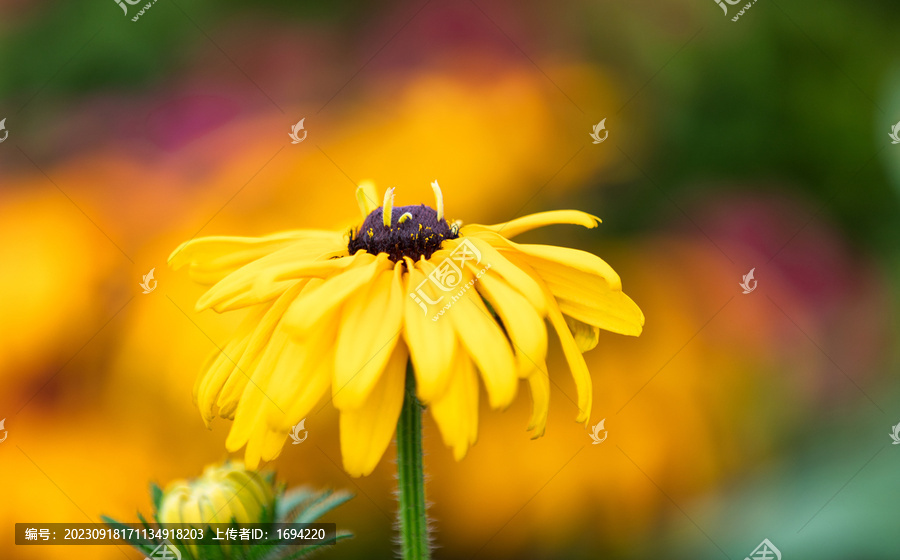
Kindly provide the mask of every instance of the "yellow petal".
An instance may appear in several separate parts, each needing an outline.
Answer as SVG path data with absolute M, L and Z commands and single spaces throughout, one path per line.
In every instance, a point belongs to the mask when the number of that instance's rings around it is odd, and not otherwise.
M 245 265 L 269 254 L 300 241 L 313 241 L 343 243 L 343 234 L 332 231 L 310 230 L 297 230 L 261 237 L 245 237 L 219 236 L 205 237 L 188 241 L 179 246 L 169 257 L 169 264 L 174 270 L 188 266 L 189 277 L 200 284 L 211 285 Z
M 478 418 L 478 383 L 472 360 L 460 348 L 453 365 L 453 375 L 445 390 L 429 406 L 445 444 L 453 449 L 454 458 L 458 461 L 464 457 L 470 445 L 474 444 L 477 438 Z
M 586 364 L 582 354 L 560 312 L 551 306 L 549 312 L 549 320 L 556 331 L 562 347 L 563 351 L 576 385 L 579 413 L 576 419 L 579 422 L 585 422 L 589 419 L 592 403 L 592 381 Z
M 549 225 L 558 224 L 568 224 L 581 225 L 587 228 L 593 228 L 602 221 L 597 217 L 577 210 L 560 210 L 537 213 L 525 216 L 504 223 L 493 225 L 473 225 L 461 227 L 461 234 L 466 235 L 485 230 L 500 233 L 506 237 L 511 238 L 524 232 Z
M 590 325 L 621 334 L 637 336 L 642 332 L 644 317 L 639 307 L 619 289 L 611 285 L 602 277 L 554 261 L 523 254 L 523 259 L 544 282 L 558 302 L 560 310 L 567 315 Z
M 532 303 L 497 276 L 488 272 L 480 277 L 475 286 L 479 292 L 491 305 L 500 318 L 513 346 L 516 355 L 520 377 L 525 377 L 540 363 L 545 361 L 547 349 L 547 334 L 543 318 L 535 309 Z
M 471 288 L 474 284 L 474 276 L 469 272 L 463 270 L 463 278 L 456 287 L 456 291 L 450 292 L 446 300 L 450 306 L 443 315 L 438 315 L 436 320 L 450 320 L 462 345 L 476 363 L 485 383 L 491 408 L 505 408 L 514 400 L 518 383 L 515 360 L 507 338 L 487 309 L 476 290 Z M 434 265 L 427 261 L 421 261 L 423 269 L 431 273 L 434 269 Z
M 319 326 L 314 336 L 301 341 L 278 329 L 273 337 L 274 350 L 263 358 L 253 378 L 255 386 L 246 388 L 235 415 L 235 421 L 225 445 L 228 449 L 234 451 L 246 441 L 245 463 L 256 468 L 260 460 L 272 460 L 280 454 L 290 426 L 299 421 L 324 395 L 329 385 L 333 352 L 328 349 L 337 329 L 337 317 L 331 317 Z M 257 374 L 264 369 L 268 374 Z
M 262 459 L 262 449 L 268 430 L 263 422 L 259 421 L 253 425 L 253 432 L 248 439 L 245 451 L 245 464 L 248 469 L 257 469 Z
M 226 450 L 233 452 L 248 444 L 245 460 L 248 469 L 254 469 L 259 465 L 261 442 L 267 428 L 265 419 L 270 414 L 269 407 L 274 408 L 270 397 L 264 390 L 275 369 L 274 365 L 291 339 L 282 329 L 277 329 L 260 362 L 260 366 L 255 369 L 238 402 L 230 432 L 226 439 Z
M 429 403 L 443 391 L 452 372 L 456 339 L 453 327 L 450 321 L 432 321 L 431 317 L 445 304 L 439 300 L 442 296 L 437 288 L 411 260 L 407 260 L 407 283 L 405 292 L 404 315 L 404 335 L 414 369 L 417 383 L 417 394 L 422 403 Z M 439 302 L 435 304 L 428 303 L 432 301 Z
M 556 298 L 560 308 L 564 313 L 584 322 L 617 333 L 636 336 L 640 334 L 644 321 L 643 314 L 634 302 L 621 291 L 621 279 L 608 264 L 598 257 L 586 252 L 568 248 L 542 245 L 517 244 L 494 233 L 481 233 L 478 237 L 498 248 L 506 258 L 518 263 L 525 262 L 551 291 Z
M 370 474 L 375 468 L 391 442 L 402 407 L 405 390 L 405 380 L 408 357 L 408 352 L 403 344 L 398 344 L 378 382 L 360 408 L 340 411 L 340 440 L 344 469 L 352 476 L 358 477 Z
M 359 252 L 350 258 L 353 262 L 342 271 L 328 278 L 314 289 L 304 293 L 289 307 L 284 317 L 285 326 L 296 335 L 302 336 L 318 322 L 324 315 L 337 309 L 349 296 L 372 280 L 378 272 L 389 269 L 392 265 L 385 254 L 376 256 L 363 252 Z
M 307 250 L 298 243 L 275 252 L 246 265 L 221 280 L 208 290 L 198 301 L 195 307 L 198 312 L 212 307 L 219 313 L 271 300 L 283 293 L 299 279 L 313 277 L 326 277 L 349 266 L 354 262 L 351 258 L 331 258 L 340 254 L 344 249 L 323 252 L 322 247 Z
M 586 364 L 582 354 L 570 331 L 560 310 L 548 288 L 543 285 L 548 312 L 548 319 L 556 332 L 576 385 L 579 412 L 577 416 L 577 422 L 587 422 L 589 417 L 592 404 L 592 381 Z M 537 278 L 537 273 L 519 257 L 512 257 L 513 262 L 517 263 L 524 271 Z
M 368 396 L 392 354 L 393 349 L 400 337 L 404 304 L 401 285 L 402 263 L 396 263 L 393 269 L 380 272 L 372 281 L 348 298 L 341 313 L 341 323 L 335 346 L 333 394 L 335 406 L 339 409 L 358 408 Z
M 287 333 L 281 323 L 275 330 L 259 362 L 241 395 L 234 416 L 234 422 L 226 440 L 226 448 L 233 452 L 247 444 L 245 462 L 249 468 L 255 469 L 261 458 L 263 444 L 272 423 L 269 419 L 283 417 L 286 413 L 284 409 L 287 403 L 279 403 L 273 399 L 280 396 L 271 388 L 282 386 L 286 383 L 305 384 L 308 380 L 309 373 L 305 367 L 306 362 L 315 358 L 321 347 L 309 345 L 303 341 L 299 341 Z M 322 330 L 331 333 L 326 325 Z
M 285 360 L 285 366 L 294 368 L 295 374 L 291 375 L 289 369 L 286 375 L 273 375 L 267 390 L 278 405 L 278 409 L 270 410 L 268 421 L 269 428 L 277 432 L 286 432 L 309 414 L 316 405 L 326 394 L 332 383 L 334 368 L 334 342 L 341 321 L 337 314 L 332 314 L 304 339 L 292 339 L 303 350 L 302 354 L 294 358 L 293 366 Z
M 434 264 L 440 264 L 446 259 L 461 245 L 466 244 L 473 246 L 480 256 L 480 260 L 470 261 L 466 264 L 479 270 L 483 269 L 489 265 L 490 274 L 497 274 L 535 305 L 539 313 L 543 314 L 543 294 L 541 289 L 533 279 L 513 264 L 489 242 L 479 237 L 461 238 L 449 242 L 445 242 L 442 250 L 435 252 L 428 261 Z
M 549 412 L 550 398 L 550 382 L 546 363 L 542 363 L 533 369 L 527 379 L 529 384 L 532 398 L 532 412 L 528 426 L 528 430 L 534 430 L 533 439 L 543 436 L 545 432 Z
M 506 257 L 520 255 L 527 257 L 528 261 L 555 263 L 570 269 L 579 271 L 602 278 L 614 289 L 621 289 L 621 281 L 618 275 L 610 265 L 592 253 L 565 247 L 531 244 L 521 244 L 513 242 L 501 235 L 491 232 L 482 231 L 477 236 L 469 239 L 476 239 L 497 249 Z
M 219 414 L 224 418 L 233 418 L 238 402 L 262 355 L 270 343 L 272 336 L 284 313 L 293 301 L 305 288 L 304 281 L 300 281 L 281 296 L 268 308 L 264 315 L 258 322 L 243 352 L 238 355 L 232 371 L 217 397 L 216 405 L 219 409 Z
M 195 383 L 193 394 L 195 404 L 197 404 L 205 423 L 209 428 L 209 423 L 218 413 L 217 399 L 224 385 L 235 370 L 236 364 L 245 351 L 259 321 L 263 318 L 265 310 L 261 307 L 256 309 L 244 319 L 232 339 L 220 350 L 213 352 Z
M 271 461 L 275 459 L 279 456 L 283 449 L 288 436 L 288 431 L 284 430 L 278 431 L 269 429 L 263 440 L 260 453 L 263 461 Z
M 570 269 L 583 272 L 604 280 L 612 289 L 621 290 L 621 278 L 610 265 L 592 253 L 576 249 L 548 245 L 520 244 L 509 242 L 513 248 L 526 256 L 526 260 L 537 270 L 538 266 L 545 266 L 545 263 L 554 264 Z

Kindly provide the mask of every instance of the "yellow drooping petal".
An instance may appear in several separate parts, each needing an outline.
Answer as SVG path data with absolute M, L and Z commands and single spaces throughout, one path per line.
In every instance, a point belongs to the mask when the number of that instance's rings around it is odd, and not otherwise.
M 621 291 L 621 281 L 618 275 L 606 262 L 592 254 L 583 251 L 562 247 L 539 245 L 518 244 L 492 232 L 478 233 L 478 238 L 494 246 L 505 257 L 515 263 L 526 263 L 551 291 L 555 297 L 562 312 L 588 324 L 613 332 L 635 336 L 640 334 L 644 321 L 644 317 L 638 306 Z
M 262 442 L 260 453 L 262 461 L 271 461 L 275 459 L 279 456 L 283 449 L 289 433 L 289 429 L 279 430 L 269 429 L 266 433 Z
M 343 234 L 338 232 L 317 230 L 297 230 L 261 237 L 212 236 L 190 240 L 180 245 L 169 257 L 169 265 L 175 270 L 188 266 L 189 277 L 195 282 L 210 286 L 245 265 L 276 251 L 298 242 L 343 243 Z
M 545 432 L 549 412 L 550 400 L 550 382 L 546 363 L 542 363 L 535 367 L 527 378 L 530 388 L 532 399 L 532 411 L 527 430 L 534 430 L 533 439 L 543 436 Z
M 450 320 L 462 345 L 477 365 L 484 381 L 492 408 L 500 409 L 505 408 L 513 401 L 517 390 L 518 382 L 515 360 L 507 338 L 485 306 L 477 291 L 473 287 L 475 277 L 464 269 L 462 279 L 453 292 L 449 292 L 447 303 L 452 305 L 443 314 L 439 313 L 437 320 Z M 430 273 L 435 267 L 430 262 L 422 261 L 423 269 Z
M 590 272 L 570 267 L 565 264 L 525 254 L 521 254 L 522 258 L 544 282 L 556 299 L 562 312 L 582 322 L 616 333 L 637 336 L 642 332 L 644 317 L 639 307 L 620 289 L 609 284 L 606 279 Z
M 335 345 L 333 393 L 334 403 L 339 410 L 359 408 L 371 391 L 392 354 L 393 349 L 400 337 L 404 302 L 402 292 L 402 263 L 396 263 L 393 269 L 380 272 L 368 285 L 363 287 L 348 298 L 341 312 L 341 324 Z
M 464 457 L 470 445 L 474 444 L 477 439 L 478 417 L 478 396 L 479 390 L 477 377 L 471 359 L 461 348 L 457 353 L 453 365 L 453 375 L 445 390 L 428 406 L 441 433 L 444 443 L 453 449 L 454 458 L 458 461 Z
M 210 428 L 210 422 L 215 418 L 219 411 L 216 402 L 224 384 L 235 371 L 237 364 L 247 347 L 257 325 L 264 315 L 266 309 L 260 308 L 255 310 L 244 319 L 232 339 L 220 350 L 213 352 L 196 379 L 193 392 L 194 403 L 198 406 L 206 426 Z
M 526 257 L 529 262 L 547 262 L 560 265 L 570 270 L 579 271 L 601 278 L 613 289 L 621 290 L 621 279 L 610 265 L 592 253 L 571 248 L 547 245 L 529 244 L 521 244 L 513 242 L 501 235 L 490 232 L 480 232 L 473 238 L 489 244 L 501 252 L 504 256 L 519 255 Z
M 512 248 L 526 256 L 526 262 L 535 263 L 539 266 L 532 265 L 536 270 L 545 263 L 556 264 L 571 270 L 580 271 L 602 279 L 614 290 L 621 290 L 622 286 L 620 277 L 610 265 L 592 253 L 576 249 L 547 245 L 509 243 Z
M 580 225 L 590 229 L 595 227 L 602 221 L 597 217 L 578 210 L 557 210 L 537 213 L 525 216 L 503 223 L 492 225 L 468 225 L 461 228 L 460 233 L 465 236 L 471 235 L 481 231 L 489 231 L 502 234 L 504 237 L 511 238 L 530 230 L 549 225 L 560 224 L 567 224 Z
M 548 319 L 556 332 L 574 380 L 576 385 L 579 412 L 577 416 L 577 422 L 587 422 L 590 415 L 592 403 L 592 381 L 584 358 L 552 294 L 543 282 L 538 280 L 542 284 L 548 309 Z M 537 273 L 520 257 L 511 257 L 522 269 L 537 279 Z
M 340 441 L 344 468 L 352 477 L 366 476 L 372 472 L 384 454 L 392 439 L 403 403 L 408 351 L 403 343 L 397 345 L 384 371 L 369 396 L 360 408 L 340 410 Z
M 535 309 L 531 302 L 497 276 L 488 271 L 479 278 L 475 285 L 478 291 L 490 304 L 502 321 L 503 326 L 512 343 L 517 360 L 519 376 L 526 377 L 537 365 L 545 360 L 547 349 L 547 337 L 546 328 L 543 318 Z
M 592 405 L 592 382 L 587 365 L 581 352 L 566 324 L 561 312 L 551 306 L 548 317 L 558 336 L 565 357 L 576 384 L 579 413 L 575 420 L 586 423 L 589 418 Z
M 273 374 L 278 370 L 277 365 L 282 364 L 279 373 L 294 376 L 296 371 L 289 361 L 293 356 L 294 352 L 299 350 L 299 345 L 291 342 L 290 337 L 282 328 L 276 328 L 258 366 L 254 370 L 239 399 L 231 429 L 226 439 L 226 449 L 233 453 L 245 445 L 249 447 L 245 455 L 245 462 L 248 469 L 256 469 L 260 459 L 259 449 L 262 444 L 255 439 L 264 437 L 267 428 L 266 420 L 272 409 L 278 410 L 266 389 Z M 282 360 L 285 349 L 289 350 Z
M 298 339 L 287 332 L 281 323 L 276 328 L 249 382 L 240 397 L 231 430 L 226 440 L 226 448 L 233 452 L 246 445 L 245 462 L 249 468 L 256 468 L 265 451 L 268 459 L 273 458 L 272 453 L 280 450 L 272 450 L 271 437 L 286 435 L 288 426 L 296 422 L 287 412 L 296 404 L 291 398 L 298 396 L 313 404 L 321 398 L 328 386 L 327 381 L 323 384 L 318 370 L 324 355 L 330 356 L 329 351 L 323 352 L 322 348 L 329 348 L 337 329 L 338 317 L 333 315 L 325 318 L 307 339 Z M 329 362 L 327 372 L 331 371 Z
M 284 311 L 302 289 L 302 280 L 287 291 L 272 304 L 254 307 L 238 331 L 239 337 L 231 341 L 217 357 L 213 365 L 215 372 L 211 369 L 199 379 L 195 391 L 195 399 L 207 423 L 217 414 L 224 418 L 232 418 L 239 399 L 259 359 Z M 236 347 L 231 344 L 237 341 L 242 345 Z
M 451 321 L 432 321 L 432 317 L 445 303 L 441 297 L 447 298 L 438 289 L 411 260 L 406 259 L 408 273 L 405 293 L 403 335 L 410 353 L 411 360 L 414 367 L 417 384 L 417 395 L 423 403 L 428 403 L 435 399 L 445 388 L 450 377 L 453 373 L 454 352 L 457 344 L 454 330 Z
M 268 425 L 271 430 L 282 433 L 287 431 L 308 415 L 322 398 L 326 395 L 332 383 L 334 371 L 334 343 L 340 324 L 340 317 L 335 314 L 328 317 L 306 339 L 294 341 L 304 348 L 304 355 L 292 365 L 296 370 L 294 375 L 273 376 L 267 390 L 279 406 L 278 410 L 270 410 Z
M 352 293 L 366 285 L 381 271 L 389 269 L 392 265 L 385 254 L 375 256 L 361 251 L 350 258 L 353 262 L 340 273 L 328 278 L 314 289 L 304 293 L 289 307 L 284 316 L 285 326 L 296 335 L 302 336 L 318 322 L 324 315 L 337 309 Z

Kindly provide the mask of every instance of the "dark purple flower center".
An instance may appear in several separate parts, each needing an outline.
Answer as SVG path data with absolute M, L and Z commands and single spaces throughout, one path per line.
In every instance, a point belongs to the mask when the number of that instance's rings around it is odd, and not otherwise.
M 449 225 L 444 219 L 439 219 L 436 210 L 423 204 L 416 206 L 393 207 L 391 214 L 391 226 L 385 226 L 383 222 L 383 208 L 377 208 L 368 215 L 358 230 L 351 229 L 348 250 L 351 255 L 362 249 L 371 254 L 386 253 L 392 261 L 397 262 L 406 257 L 416 261 L 423 257 L 427 259 L 436 251 L 440 249 L 443 241 L 459 238 L 458 227 Z

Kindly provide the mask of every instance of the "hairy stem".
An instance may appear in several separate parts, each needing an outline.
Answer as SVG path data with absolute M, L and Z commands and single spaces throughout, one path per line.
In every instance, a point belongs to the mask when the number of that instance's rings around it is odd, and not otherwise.
M 406 389 L 404 401 L 397 428 L 397 459 L 399 490 L 399 522 L 402 556 L 403 560 L 428 560 L 430 556 L 430 548 L 425 501 L 422 438 L 422 408 L 415 395 L 415 379 L 411 363 L 407 367 Z

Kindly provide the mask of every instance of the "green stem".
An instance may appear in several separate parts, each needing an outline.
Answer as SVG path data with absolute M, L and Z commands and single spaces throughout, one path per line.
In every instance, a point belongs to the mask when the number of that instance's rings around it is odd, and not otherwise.
M 399 522 L 401 537 L 402 559 L 407 560 L 428 560 L 430 556 L 430 545 L 425 502 L 422 439 L 422 408 L 415 395 L 416 387 L 414 374 L 411 362 L 407 369 L 405 397 L 397 428 L 397 462 L 399 486 Z

